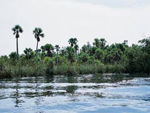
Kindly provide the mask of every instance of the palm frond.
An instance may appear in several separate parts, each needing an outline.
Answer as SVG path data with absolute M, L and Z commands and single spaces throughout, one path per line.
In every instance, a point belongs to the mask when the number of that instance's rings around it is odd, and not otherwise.
M 33 31 L 34 34 L 38 32 L 38 28 L 35 28 Z
M 15 29 L 19 29 L 20 27 L 21 26 L 17 25 L 16 24 Z
M 19 31 L 21 34 L 23 31 L 23 30 L 20 26 Z
M 40 28 L 38 28 L 39 35 L 41 32 L 42 34 L 42 29 Z
M 40 34 L 41 37 L 43 38 L 45 35 L 44 34 Z

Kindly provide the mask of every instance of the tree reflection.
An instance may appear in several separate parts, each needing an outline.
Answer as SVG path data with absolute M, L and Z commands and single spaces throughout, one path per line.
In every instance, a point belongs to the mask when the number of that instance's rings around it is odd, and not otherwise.
M 21 103 L 25 102 L 19 98 L 22 96 L 20 96 L 19 91 L 19 78 L 16 78 L 15 82 L 16 80 L 16 84 L 15 89 L 16 89 L 14 97 L 15 97 L 15 107 L 21 107 Z
M 40 84 L 38 82 L 38 77 L 36 75 L 35 80 L 35 98 L 36 96 L 35 103 L 37 105 L 39 105 L 41 101 L 41 98 L 39 94 L 39 86 Z
M 67 86 L 66 88 L 66 92 L 72 94 L 76 93 L 75 92 L 78 88 L 78 86 Z
M 78 88 L 78 86 L 72 85 L 71 86 L 67 86 L 66 88 L 66 92 L 73 95 L 74 93 L 75 95 L 75 92 Z M 77 77 L 67 76 L 67 83 L 77 83 L 78 81 Z

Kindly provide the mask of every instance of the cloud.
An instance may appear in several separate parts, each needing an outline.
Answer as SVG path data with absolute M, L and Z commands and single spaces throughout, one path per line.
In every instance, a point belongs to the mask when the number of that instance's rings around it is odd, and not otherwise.
M 20 53 L 23 53 L 23 51 L 26 47 L 30 47 L 35 50 L 36 45 L 36 41 L 32 32 L 35 27 L 41 27 L 46 37 L 40 40 L 39 47 L 47 43 L 50 43 L 54 45 L 58 44 L 61 46 L 67 46 L 69 38 L 76 37 L 79 41 L 78 43 L 80 47 L 89 41 L 92 45 L 94 38 L 106 38 L 109 44 L 117 42 L 123 42 L 123 40 L 129 40 L 129 44 L 135 43 L 142 38 L 144 33 L 146 36 L 150 35 L 149 31 L 150 25 L 148 24 L 150 19 L 150 15 L 149 13 L 150 9 L 149 5 L 136 7 L 124 8 L 120 8 L 110 7 L 105 4 L 97 4 L 86 2 L 82 2 L 63 0 L 43 0 L 45 1 L 39 0 L 12 0 L 8 1 L 3 1 L 5 2 L 0 1 L 0 31 L 1 35 L 0 50 L 0 55 L 7 54 L 11 52 L 16 50 L 15 39 L 11 30 L 14 25 L 20 24 L 25 32 L 21 34 L 19 41 Z

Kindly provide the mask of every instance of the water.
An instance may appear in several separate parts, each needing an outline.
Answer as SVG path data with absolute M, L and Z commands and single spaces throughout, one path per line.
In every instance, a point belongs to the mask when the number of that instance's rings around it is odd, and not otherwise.
M 120 75 L 90 75 L 68 76 L 62 76 L 58 76 L 48 77 L 47 76 L 43 77 L 28 77 L 9 79 L 0 79 L 0 113 L 150 113 L 150 77 L 135 77 Z

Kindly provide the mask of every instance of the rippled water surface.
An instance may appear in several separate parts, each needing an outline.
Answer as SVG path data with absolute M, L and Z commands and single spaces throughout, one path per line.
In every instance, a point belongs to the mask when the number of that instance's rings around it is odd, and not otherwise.
M 57 75 L 59 76 L 47 77 L 49 76 L 41 77 L 29 77 L 10 79 L 0 79 L 0 113 L 150 113 L 150 77 L 132 77 L 128 75 L 127 76 L 123 75 L 90 75 L 68 76 L 63 76 Z

